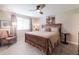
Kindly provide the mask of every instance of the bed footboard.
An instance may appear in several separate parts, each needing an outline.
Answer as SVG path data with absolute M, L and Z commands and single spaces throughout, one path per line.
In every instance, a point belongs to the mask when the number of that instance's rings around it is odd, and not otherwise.
M 48 42 L 49 42 L 47 38 L 42 37 L 30 34 L 25 34 L 25 42 L 26 42 L 36 47 L 44 52 L 44 53 L 48 55 L 49 53 L 49 46 Z

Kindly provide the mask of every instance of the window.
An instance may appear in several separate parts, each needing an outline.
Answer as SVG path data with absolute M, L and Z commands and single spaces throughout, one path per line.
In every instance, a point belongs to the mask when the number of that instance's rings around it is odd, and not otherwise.
M 27 18 L 17 17 L 17 30 L 30 30 L 30 19 Z

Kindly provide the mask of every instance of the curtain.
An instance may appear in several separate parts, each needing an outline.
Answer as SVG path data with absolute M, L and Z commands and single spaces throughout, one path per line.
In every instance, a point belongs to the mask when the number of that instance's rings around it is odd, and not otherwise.
M 11 16 L 11 27 L 10 31 L 11 35 L 14 35 L 15 37 L 16 33 L 16 23 L 17 21 L 16 16 L 17 15 L 13 14 Z

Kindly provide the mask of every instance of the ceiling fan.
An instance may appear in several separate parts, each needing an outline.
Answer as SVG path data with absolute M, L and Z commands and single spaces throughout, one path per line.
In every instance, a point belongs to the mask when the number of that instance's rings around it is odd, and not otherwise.
M 42 9 L 47 5 L 44 4 L 40 4 L 36 6 L 35 10 L 29 10 L 31 11 L 35 11 L 41 14 L 43 14 L 43 13 Z

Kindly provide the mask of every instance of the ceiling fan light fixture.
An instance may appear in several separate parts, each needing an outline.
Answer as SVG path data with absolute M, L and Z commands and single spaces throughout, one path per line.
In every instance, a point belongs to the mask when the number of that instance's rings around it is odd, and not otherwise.
M 36 12 L 40 12 L 39 8 L 37 11 L 36 9 Z

